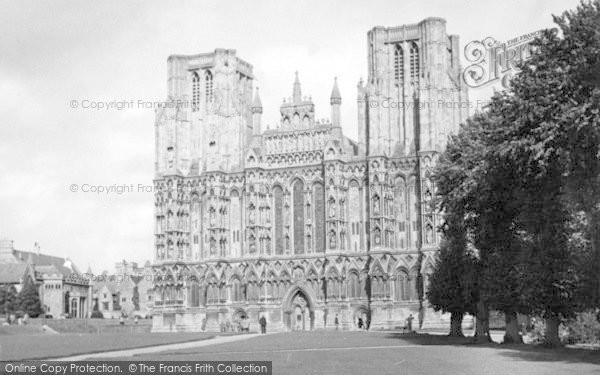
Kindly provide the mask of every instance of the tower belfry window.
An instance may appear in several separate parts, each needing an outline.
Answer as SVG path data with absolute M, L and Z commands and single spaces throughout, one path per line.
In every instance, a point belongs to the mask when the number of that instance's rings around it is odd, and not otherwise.
M 398 44 L 395 48 L 394 55 L 394 66 L 395 80 L 398 82 L 403 82 L 404 78 L 404 56 L 402 47 Z
M 410 74 L 411 82 L 418 82 L 419 80 L 420 69 L 419 58 L 419 49 L 415 42 L 411 43 L 410 52 Z
M 205 94 L 206 102 L 212 102 L 213 100 L 213 76 L 212 74 L 208 69 L 205 74 Z
M 192 82 L 192 111 L 195 112 L 199 110 L 200 96 L 200 78 L 196 72 L 193 73 Z

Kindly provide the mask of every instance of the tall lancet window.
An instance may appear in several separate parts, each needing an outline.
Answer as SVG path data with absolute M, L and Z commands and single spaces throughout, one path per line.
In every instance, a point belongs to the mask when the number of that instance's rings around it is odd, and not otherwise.
M 404 80 L 404 57 L 403 50 L 400 44 L 399 44 L 395 46 L 394 57 L 394 67 L 395 79 L 398 83 L 402 83 Z
M 212 74 L 208 69 L 205 74 L 205 94 L 206 102 L 212 102 L 213 100 L 213 76 Z
M 283 232 L 284 212 L 283 189 L 279 186 L 275 186 L 273 189 L 274 204 L 275 214 L 274 222 L 275 244 L 275 254 L 280 255 L 284 253 L 284 241 Z
M 418 83 L 419 81 L 420 68 L 419 59 L 419 50 L 417 45 L 415 42 L 411 43 L 410 52 L 410 74 L 411 82 L 415 82 Z
M 300 180 L 296 180 L 293 186 L 293 216 L 294 254 L 304 254 L 304 228 L 305 224 L 304 219 L 304 183 Z
M 192 111 L 195 112 L 199 110 L 200 96 L 200 78 L 196 72 L 194 72 L 192 78 Z

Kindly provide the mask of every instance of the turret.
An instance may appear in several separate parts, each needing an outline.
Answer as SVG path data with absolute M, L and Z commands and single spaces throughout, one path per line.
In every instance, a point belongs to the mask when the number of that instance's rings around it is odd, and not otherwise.
M 256 90 L 251 110 L 252 112 L 253 135 L 261 135 L 261 118 L 263 110 L 262 105 L 259 94 L 259 90 L 257 86 Z
M 337 127 L 341 126 L 340 115 L 341 96 L 339 90 L 337 83 L 337 77 L 334 79 L 334 83 L 330 99 L 331 109 L 331 120 L 333 127 Z
M 301 88 L 298 73 L 296 70 L 295 75 L 295 79 L 293 87 L 293 103 L 296 104 L 300 103 L 302 100 L 301 92 Z

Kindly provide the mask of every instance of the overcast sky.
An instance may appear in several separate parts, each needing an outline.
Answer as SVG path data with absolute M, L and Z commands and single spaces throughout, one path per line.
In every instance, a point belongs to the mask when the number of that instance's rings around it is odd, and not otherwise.
M 416 22 L 431 16 L 446 18 L 448 32 L 461 36 L 461 50 L 467 42 L 491 36 L 502 41 L 553 25 L 551 16 L 576 6 L 577 0 L 497 1 L 454 0 L 426 1 L 253 1 L 249 2 L 213 1 L 61 1 L 41 2 L 0 0 L 0 236 L 13 239 L 18 250 L 32 250 L 34 242 L 40 242 L 43 253 L 70 257 L 83 271 L 90 265 L 95 273 L 113 269 L 115 262 L 125 259 L 142 263 L 153 257 L 153 193 L 137 192 L 138 185 L 152 186 L 154 155 L 154 111 L 137 107 L 137 101 L 162 101 L 166 95 L 166 59 L 171 54 L 192 54 L 210 52 L 217 48 L 236 48 L 239 56 L 253 65 L 264 108 L 264 123 L 274 126 L 282 99 L 291 95 L 294 71 L 299 71 L 303 94 L 312 95 L 318 118 L 329 118 L 329 101 L 333 80 L 337 75 L 343 100 L 342 122 L 345 133 L 356 140 L 356 83 L 367 74 L 367 31 L 376 25 L 393 26 Z M 134 101 L 136 109 L 102 110 L 70 108 L 72 101 Z M 119 194 L 97 194 L 80 192 L 83 184 L 96 185 L 134 185 L 136 192 Z M 471 100 L 486 99 L 492 90 L 488 89 L 470 90 Z M 76 184 L 80 191 L 70 192 L 71 184 Z

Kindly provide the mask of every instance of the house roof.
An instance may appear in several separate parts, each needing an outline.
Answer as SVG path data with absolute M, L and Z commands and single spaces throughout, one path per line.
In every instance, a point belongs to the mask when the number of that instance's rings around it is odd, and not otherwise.
M 7 264 L 0 264 L 0 284 L 17 284 L 21 283 L 26 274 L 29 265 L 26 263 L 11 263 Z
M 76 274 L 80 274 L 80 272 L 76 266 L 71 263 L 71 268 L 65 265 L 71 262 L 65 258 L 32 252 L 17 250 L 13 250 L 14 257 L 24 264 L 28 262 L 33 264 L 38 272 L 55 272 L 57 271 L 65 277 L 67 277 L 74 273 Z M 48 268 L 48 266 L 53 266 L 55 269 Z

